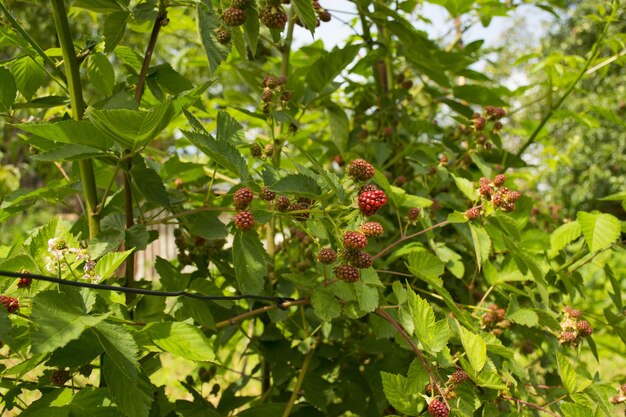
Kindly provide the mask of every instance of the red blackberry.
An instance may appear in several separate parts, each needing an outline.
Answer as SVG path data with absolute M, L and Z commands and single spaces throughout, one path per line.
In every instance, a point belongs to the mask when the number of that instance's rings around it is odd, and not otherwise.
M 579 320 L 576 324 L 576 328 L 578 331 L 580 336 L 583 337 L 587 337 L 591 335 L 593 331 L 593 330 L 588 321 L 584 320 Z
M 15 313 L 19 308 L 19 302 L 16 298 L 2 295 L 0 297 L 0 304 L 1 304 L 6 308 L 9 313 Z
M 336 251 L 330 248 L 322 248 L 318 253 L 317 258 L 319 262 L 326 264 L 331 264 L 336 261 L 337 257 L 337 255 Z
M 276 193 L 270 190 L 266 187 L 263 187 L 259 195 L 262 200 L 267 201 L 271 201 L 275 199 L 276 195 Z
M 371 267 L 373 263 L 373 259 L 371 255 L 365 252 L 357 251 L 352 260 L 351 261 L 351 265 L 352 265 L 357 268 L 361 269 L 365 269 Z
M 296 211 L 300 212 L 298 213 L 293 214 L 293 216 L 296 220 L 301 221 L 305 221 L 310 217 L 310 213 L 305 211 L 309 208 L 308 205 L 298 202 L 297 202 L 290 204 L 290 205 L 288 209 L 290 211 Z
M 368 243 L 367 237 L 363 233 L 354 231 L 346 231 L 343 237 L 343 243 L 345 248 L 358 250 L 362 249 L 366 247 Z
M 516 206 L 515 204 L 511 202 L 508 202 L 503 204 L 502 209 L 505 212 L 511 212 L 515 210 Z
M 323 9 L 319 11 L 318 12 L 319 20 L 323 22 L 329 22 L 331 19 L 331 15 L 327 10 Z
M 493 129 L 496 133 L 497 132 L 503 129 L 503 124 L 499 121 L 498 121 L 494 123 Z
M 284 29 L 288 19 L 288 17 L 286 13 L 282 7 L 274 5 L 269 5 L 260 11 L 260 19 L 263 24 L 267 27 L 271 29 L 275 29 L 282 30 Z
M 349 263 L 355 260 L 358 256 L 359 251 L 358 250 L 350 249 L 342 249 L 340 252 L 340 256 Z
M 358 194 L 360 195 L 364 193 L 365 192 L 378 190 L 378 188 L 376 185 L 372 184 L 368 184 L 360 188 Z
M 467 373 L 463 370 L 457 370 L 451 375 L 450 380 L 451 380 L 453 384 L 458 385 L 464 382 L 469 378 Z
M 428 410 L 430 414 L 434 417 L 448 417 L 449 412 L 445 405 L 437 399 L 433 399 L 429 404 L 428 406 Z
M 254 217 L 252 213 L 248 210 L 244 210 L 237 213 L 234 219 L 235 226 L 241 230 L 250 230 L 254 227 L 255 223 Z
M 377 237 L 381 236 L 384 232 L 384 230 L 381 224 L 377 222 L 365 222 L 361 227 L 361 231 L 368 237 Z
M 337 266 L 334 270 L 335 274 L 337 278 L 343 281 L 350 282 L 350 283 L 358 281 L 360 278 L 360 271 L 356 267 L 349 265 L 344 264 Z
M 266 76 L 265 76 L 262 82 L 263 87 L 266 87 L 272 89 L 276 88 L 279 84 L 279 81 L 277 77 L 269 75 L 268 75 Z
M 263 102 L 268 103 L 272 101 L 273 99 L 274 94 L 273 90 L 268 87 L 265 87 L 262 92 L 262 96 L 261 97 Z
M 407 219 L 411 222 L 412 222 L 416 221 L 419 216 L 420 212 L 421 212 L 420 208 L 416 207 L 414 207 L 410 209 L 407 214 Z
M 222 19 L 225 24 L 229 26 L 240 26 L 244 24 L 246 20 L 246 11 L 235 7 L 229 7 L 224 10 L 222 15 Z
M 274 205 L 277 210 L 283 212 L 287 211 L 289 209 L 290 203 L 288 197 L 284 196 L 279 196 L 275 201 Z
M 574 343 L 576 340 L 576 334 L 570 331 L 564 331 L 560 333 L 559 337 L 559 341 L 561 344 L 568 343 Z
M 517 191 L 512 191 L 508 193 L 507 198 L 508 201 L 513 203 L 518 201 L 521 197 L 521 193 Z
M 506 115 L 506 111 L 502 108 L 490 106 L 485 107 L 485 113 L 490 119 L 494 120 L 498 120 L 505 116 Z
M 54 385 L 58 386 L 62 386 L 70 379 L 70 375 L 68 371 L 64 370 L 55 370 L 51 375 L 51 383 Z
M 495 176 L 493 180 L 494 185 L 495 185 L 498 187 L 502 186 L 505 183 L 506 179 L 505 175 L 503 174 L 499 174 Z
M 357 159 L 350 162 L 347 167 L 347 173 L 350 177 L 356 181 L 365 181 L 371 179 L 375 174 L 375 170 L 371 164 L 366 161 L 362 159 Z
M 28 288 L 30 287 L 32 283 L 32 279 L 31 278 L 27 278 L 23 277 L 21 278 L 20 278 L 17 284 L 17 287 L 20 288 Z
M 238 210 L 242 210 L 248 207 L 254 198 L 254 194 L 250 188 L 245 187 L 236 191 L 233 196 L 233 201 L 234 207 Z
M 396 178 L 394 181 L 394 185 L 399 186 L 397 187 L 402 187 L 406 182 L 406 177 L 401 175 L 401 176 L 396 177 Z
M 361 194 L 358 198 L 358 203 L 359 207 L 363 213 L 367 216 L 371 216 L 375 214 L 380 208 L 386 204 L 387 198 L 383 190 L 376 190 L 374 191 L 368 191 Z
M 465 212 L 465 216 L 469 221 L 477 219 L 480 217 L 480 209 L 477 207 L 472 207 Z
M 500 206 L 504 203 L 504 199 L 502 193 L 498 192 L 496 192 L 492 197 L 492 203 L 496 206 Z
M 574 309 L 574 308 L 570 306 L 566 306 L 565 305 L 564 310 L 571 318 L 577 318 L 581 317 L 581 313 L 580 310 Z
M 479 185 L 482 186 L 490 186 L 491 184 L 491 183 L 490 179 L 485 177 L 481 177 L 479 180 Z
M 244 9 L 248 8 L 252 4 L 252 0 L 232 0 L 231 3 L 231 7 L 235 7 L 240 9 Z
M 215 30 L 215 35 L 217 40 L 219 44 L 225 45 L 229 43 L 231 39 L 231 32 L 224 28 L 219 28 Z
M 483 130 L 486 124 L 486 120 L 484 117 L 480 116 L 479 116 L 473 119 L 473 126 L 476 131 L 480 131 Z
M 250 148 L 250 152 L 252 157 L 258 158 L 262 156 L 263 154 L 263 150 L 259 144 L 255 143 L 253 143 Z

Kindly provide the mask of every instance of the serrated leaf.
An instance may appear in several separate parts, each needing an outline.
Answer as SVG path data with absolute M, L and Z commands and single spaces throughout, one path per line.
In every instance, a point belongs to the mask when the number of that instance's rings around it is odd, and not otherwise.
M 487 353 L 486 343 L 479 335 L 475 334 L 461 326 L 459 326 L 459 335 L 463 346 L 467 356 L 467 358 L 475 374 L 477 374 L 484 368 L 487 357 L 486 353 Z
M 109 96 L 112 92 L 115 81 L 115 73 L 112 65 L 106 56 L 97 52 L 90 55 L 87 64 L 87 74 L 90 82 L 99 93 L 105 96 Z
M 194 230 L 194 234 L 209 240 L 226 238 L 228 234 L 228 230 L 225 224 L 219 220 L 219 213 L 206 211 L 208 212 L 201 212 L 193 214 L 194 215 L 185 216 L 184 221 L 188 226 L 190 230 Z
M 539 322 L 539 318 L 537 314 L 533 310 L 527 309 L 519 309 L 513 313 L 506 316 L 512 322 L 526 326 L 531 327 L 537 326 Z
M 122 417 L 123 415 L 119 409 L 114 405 L 108 389 L 104 387 L 100 388 L 84 387 L 73 396 L 72 401 L 69 407 L 69 417 Z
M 244 34 L 253 56 L 256 54 L 257 48 L 260 29 L 260 22 L 258 13 L 256 8 L 252 7 L 247 9 L 246 14 L 246 20 L 243 26 Z
M 470 201 L 475 202 L 478 200 L 479 196 L 477 191 L 473 182 L 465 178 L 455 176 L 455 175 L 451 174 L 454 180 L 457 187 Z
M 161 284 L 166 291 L 180 291 L 185 290 L 189 281 L 188 277 L 180 273 L 171 263 L 164 259 L 157 256 L 155 262 L 155 269 L 159 275 Z
M 417 401 L 411 401 L 411 393 L 406 392 L 406 386 L 407 382 L 405 377 L 401 375 L 396 375 L 386 372 L 381 372 L 382 383 L 385 396 L 391 405 L 399 412 L 412 416 L 417 415 Z
M 43 60 L 38 56 L 35 60 L 29 56 L 26 56 L 21 58 L 14 60 L 11 69 L 15 82 L 17 88 L 27 101 L 30 101 L 33 95 L 44 83 L 47 75 L 43 68 Z
M 563 417 L 594 417 L 594 413 L 593 413 L 592 409 L 585 405 L 577 403 L 561 403 L 560 408 L 563 413 Z
M 491 240 L 488 234 L 483 227 L 475 224 L 469 223 L 470 230 L 475 250 L 478 265 L 479 269 L 489 257 L 491 250 Z
M 199 150 L 211 158 L 217 163 L 240 177 L 243 181 L 248 178 L 247 164 L 244 159 L 234 146 L 224 141 L 217 140 L 208 135 L 195 132 L 185 131 L 181 131 L 185 137 L 191 141 Z
M 571 394 L 578 392 L 577 385 L 577 376 L 576 372 L 569 362 L 565 356 L 558 352 L 557 351 L 556 355 L 558 370 L 560 376 L 564 386 L 568 391 Z
M 292 6 L 296 14 L 304 24 L 307 29 L 313 34 L 318 23 L 316 14 L 311 1 L 305 0 L 292 0 Z
M 328 114 L 328 118 L 332 141 L 333 141 L 341 153 L 345 153 L 347 150 L 349 140 L 350 126 L 349 120 L 343 108 L 332 102 L 328 102 L 326 105 L 326 113 Z
M 408 307 L 413 321 L 414 333 L 417 338 L 428 352 L 432 353 L 436 352 L 436 348 L 441 346 L 435 346 L 435 339 L 438 334 L 434 311 L 428 302 L 415 293 L 410 287 L 407 287 L 408 299 Z
M 342 49 L 335 48 L 330 52 L 324 55 L 311 65 L 306 77 L 307 84 L 316 92 L 320 92 L 324 90 L 328 84 L 338 76 L 344 68 L 354 60 L 360 48 L 360 45 L 348 45 Z
M 66 289 L 62 291 L 47 291 L 39 293 L 34 297 L 31 317 L 36 327 L 31 333 L 32 348 L 35 353 L 47 353 L 64 346 L 71 341 L 77 339 L 85 329 L 96 325 L 105 319 L 108 315 L 94 316 L 87 315 L 87 309 L 78 291 Z
M 215 36 L 215 30 L 220 27 L 220 21 L 213 12 L 210 0 L 202 0 L 202 2 L 198 2 L 196 9 L 198 18 L 197 23 L 201 41 L 208 59 L 209 75 L 213 76 L 215 72 L 221 63 L 226 60 L 230 52 L 230 42 L 228 46 L 222 45 L 218 42 Z
M 448 215 L 447 221 L 451 223 L 466 223 L 469 221 L 468 220 L 464 213 L 462 213 L 458 211 L 454 211 Z
M 367 312 L 371 312 L 375 310 L 378 306 L 379 302 L 379 295 L 377 289 L 373 287 L 366 285 L 362 280 L 356 282 L 353 286 L 357 299 L 359 306 L 360 310 Z
M 325 289 L 319 289 L 314 292 L 312 296 L 311 301 L 315 313 L 322 321 L 330 321 L 340 316 L 342 309 L 341 305 L 330 290 L 323 288 Z
M 468 102 L 482 105 L 505 106 L 507 105 L 494 90 L 482 85 L 474 85 L 467 84 L 463 85 L 460 85 L 453 87 L 453 92 L 455 97 Z
M 119 11 L 125 9 L 124 5 L 117 0 L 76 0 L 72 5 L 73 7 L 82 8 L 92 11 L 102 13 L 107 13 Z
M 418 250 L 416 251 L 412 251 L 409 256 L 409 269 L 414 275 L 427 280 L 435 280 L 440 282 L 439 277 L 443 274 L 445 265 L 438 257 L 425 250 Z
M 231 116 L 231 115 L 224 111 L 219 111 L 217 117 L 217 123 L 216 136 L 218 141 L 229 141 L 235 137 L 243 128 L 240 123 Z
M 149 327 L 147 331 L 153 343 L 165 351 L 189 360 L 196 361 L 214 361 L 215 355 L 210 346 L 211 342 L 200 330 L 190 324 L 179 322 L 166 322 L 164 323 L 157 323 Z
M 105 40 L 105 46 L 104 51 L 105 53 L 112 52 L 122 39 L 125 32 L 126 26 L 131 14 L 130 12 L 123 11 L 119 11 L 107 15 L 104 21 L 103 29 L 103 33 Z
M 577 220 L 580 226 L 586 242 L 589 248 L 590 252 L 595 252 L 609 247 L 618 239 L 621 232 L 621 224 L 619 220 L 612 215 L 604 213 L 595 213 L 579 212 L 577 215 Z
M 147 201 L 162 207 L 169 207 L 170 205 L 169 197 L 166 190 L 162 179 L 156 171 L 147 167 L 139 167 L 135 166 L 129 171 L 137 190 L 144 198 Z
M 84 121 L 66 120 L 61 122 L 51 123 L 39 123 L 17 124 L 18 128 L 24 131 L 48 140 L 70 144 L 84 145 L 90 147 L 98 149 L 107 149 L 114 143 L 109 137 L 100 132 L 90 121 Z
M 102 258 L 99 259 L 94 269 L 94 271 L 100 276 L 100 280 L 104 280 L 110 277 L 114 274 L 116 270 L 125 260 L 133 251 L 133 249 L 123 252 L 114 252 L 105 254 Z
M 550 237 L 550 244 L 552 252 L 558 252 L 566 246 L 575 240 L 582 234 L 582 230 L 578 221 L 574 221 L 567 223 L 563 224 L 553 231 Z
M 292 174 L 294 175 L 289 175 L 280 179 L 275 183 L 268 187 L 271 190 L 280 193 L 284 193 L 308 197 L 311 198 L 317 198 L 322 194 L 322 190 L 314 179 L 308 176 L 301 174 Z
M 16 83 L 14 78 L 10 71 L 5 68 L 0 68 L 0 111 L 4 112 L 8 112 L 13 104 L 16 97 L 17 89 Z
M 233 263 L 240 293 L 258 295 L 263 291 L 267 269 L 266 264 L 267 254 L 255 231 L 238 231 L 234 234 L 233 247 Z

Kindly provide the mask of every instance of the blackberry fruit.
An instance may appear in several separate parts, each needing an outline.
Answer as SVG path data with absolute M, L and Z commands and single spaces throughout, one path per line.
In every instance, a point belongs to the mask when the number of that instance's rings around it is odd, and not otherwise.
M 506 179 L 506 178 L 504 174 L 499 174 L 495 176 L 493 180 L 494 185 L 498 186 L 499 187 L 503 185 L 505 183 Z
M 581 337 L 587 337 L 591 335 L 593 331 L 593 330 L 588 321 L 584 320 L 579 320 L 576 324 L 576 328 L 578 332 Z
M 514 203 L 510 202 L 503 204 L 502 209 L 505 212 L 511 212 L 515 210 L 516 206 Z
M 341 280 L 350 283 L 358 281 L 360 278 L 360 271 L 356 267 L 349 265 L 344 264 L 336 267 L 334 270 L 336 277 Z
M 411 222 L 412 222 L 416 221 L 421 211 L 420 208 L 416 207 L 414 207 L 410 209 L 407 214 L 407 219 Z
M 371 179 L 375 174 L 375 170 L 371 164 L 366 161 L 362 159 L 352 160 L 348 165 L 347 170 L 348 177 L 349 176 L 356 181 L 365 181 Z
M 279 81 L 277 77 L 269 75 L 268 75 L 266 76 L 265 76 L 262 82 L 263 87 L 266 87 L 272 89 L 276 88 L 279 84 Z
M 233 7 L 241 9 L 245 9 L 251 6 L 252 4 L 252 0 L 232 0 L 231 3 L 231 7 Z
M 62 386 L 70 379 L 70 375 L 68 371 L 64 370 L 55 370 L 51 375 L 51 383 L 54 385 L 58 386 Z
M 234 26 L 232 27 L 240 26 L 244 24 L 246 20 L 246 11 L 235 7 L 229 7 L 224 10 L 222 15 L 222 19 L 224 23 L 228 26 Z
M 252 213 L 248 210 L 244 210 L 237 213 L 234 219 L 234 223 L 237 228 L 241 230 L 250 230 L 254 227 L 255 223 L 254 217 Z
M 384 230 L 381 224 L 377 222 L 365 222 L 361 227 L 361 231 L 368 237 L 380 237 L 384 232 Z
M 287 211 L 289 209 L 290 203 L 289 199 L 285 196 L 279 196 L 275 201 L 274 205 L 277 210 L 283 212 Z
M 373 263 L 373 259 L 371 255 L 365 252 L 357 251 L 352 260 L 351 261 L 351 265 L 357 268 L 361 269 L 365 269 L 371 267 Z
M 428 410 L 430 414 L 434 417 L 448 417 L 449 411 L 443 403 L 436 399 L 434 399 L 429 403 L 428 408 Z
M 264 148 L 264 152 L 267 157 L 269 157 L 273 156 L 274 152 L 274 146 L 271 144 L 267 144 Z
M 336 251 L 330 248 L 322 248 L 318 253 L 317 257 L 318 261 L 324 264 L 331 264 L 335 262 L 337 258 L 337 254 Z
M 498 192 L 496 192 L 492 197 L 492 203 L 496 206 L 500 206 L 504 203 L 504 199 L 502 193 Z
M 580 310 L 575 309 L 569 306 L 565 306 L 564 309 L 567 314 L 572 318 L 577 318 L 581 317 L 581 314 Z
M 378 190 L 378 188 L 376 185 L 372 184 L 368 184 L 360 188 L 358 194 L 360 195 L 364 193 L 365 192 Z
M 521 197 L 521 193 L 517 191 L 512 191 L 508 193 L 507 198 L 508 201 L 513 203 L 518 201 Z
M 320 9 L 318 13 L 319 20 L 322 22 L 329 22 L 331 19 L 331 15 L 327 10 L 323 9 Z
M 32 283 L 32 279 L 30 278 L 23 277 L 19 279 L 17 285 L 18 288 L 28 288 L 30 287 Z
M 559 341 L 561 344 L 568 343 L 574 343 L 576 340 L 576 334 L 570 331 L 565 331 L 561 332 L 559 337 Z
M 480 217 L 480 209 L 476 207 L 472 207 L 465 212 L 465 216 L 469 221 L 477 219 Z
M 259 195 L 262 200 L 267 201 L 271 201 L 275 199 L 276 195 L 276 193 L 270 190 L 266 187 L 263 187 Z
M 484 117 L 480 116 L 479 116 L 473 119 L 473 126 L 476 131 L 480 131 L 483 130 L 486 124 L 486 120 Z
M 217 40 L 219 44 L 225 45 L 229 43 L 231 39 L 231 32 L 224 28 L 219 28 L 215 30 L 215 35 Z
M 498 121 L 494 123 L 493 129 L 495 132 L 499 131 L 503 129 L 503 124 L 500 122 Z
M 262 96 L 261 97 L 263 102 L 268 103 L 272 101 L 273 99 L 274 94 L 273 90 L 268 87 L 265 87 L 262 92 Z
M 387 200 L 386 194 L 381 190 L 377 190 L 373 191 L 367 191 L 361 194 L 358 198 L 358 204 L 360 208 L 364 215 L 369 216 L 374 215 L 380 208 L 386 204 Z
M 290 204 L 288 208 L 289 211 L 301 211 L 306 210 L 309 208 L 307 204 L 304 204 L 299 202 L 295 202 L 295 203 Z M 294 218 L 299 221 L 305 221 L 310 217 L 310 213 L 306 212 L 300 212 L 302 213 L 297 213 L 293 215 Z
M 397 187 L 402 187 L 406 182 L 406 177 L 401 175 L 401 176 L 396 177 L 396 178 L 394 181 L 394 185 L 399 186 Z
M 234 193 L 233 198 L 234 207 L 238 210 L 242 210 L 248 207 L 254 198 L 254 194 L 250 188 L 245 187 L 238 190 Z
M 18 309 L 19 311 L 19 302 L 16 298 L 8 296 L 1 295 L 0 298 L 0 304 L 1 304 L 6 308 L 9 313 L 15 313 Z
M 275 29 L 282 30 L 284 29 L 288 19 L 288 17 L 286 13 L 282 7 L 273 5 L 268 6 L 260 11 L 260 19 L 263 24 L 267 27 L 271 29 Z
M 498 120 L 505 116 L 506 115 L 506 111 L 502 108 L 491 106 L 487 106 L 485 109 L 485 114 L 492 120 Z
M 344 247 L 348 249 L 353 249 L 358 250 L 362 249 L 366 247 L 368 243 L 367 237 L 363 233 L 354 231 L 348 231 L 344 233 L 343 240 Z
M 263 155 L 263 151 L 260 145 L 256 143 L 253 143 L 250 148 L 250 152 L 253 157 L 258 158 L 262 156 Z
M 451 375 L 450 380 L 451 380 L 453 384 L 458 385 L 464 382 L 469 378 L 467 373 L 463 370 L 457 370 Z

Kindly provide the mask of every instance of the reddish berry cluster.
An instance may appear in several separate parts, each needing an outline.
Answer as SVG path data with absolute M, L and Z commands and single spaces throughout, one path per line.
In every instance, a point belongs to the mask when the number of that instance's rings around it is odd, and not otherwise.
M 350 162 L 347 167 L 347 175 L 356 181 L 366 181 L 374 177 L 375 173 L 375 170 L 371 164 L 366 161 L 362 159 L 357 159 Z
M 416 207 L 414 207 L 410 209 L 407 214 L 407 219 L 411 222 L 415 222 L 418 218 L 421 211 L 420 208 Z
M 500 308 L 495 304 L 490 305 L 488 310 L 482 317 L 482 328 L 485 329 L 490 330 L 492 334 L 498 336 L 502 335 L 503 329 L 510 327 L 510 321 L 505 318 L 506 313 L 504 309 Z
M 277 77 L 270 75 L 268 75 L 263 78 L 262 84 L 263 88 L 261 98 L 264 103 L 266 103 L 267 111 L 269 111 L 269 106 L 275 97 L 280 97 L 281 102 L 285 102 L 289 101 L 291 94 L 287 91 L 284 88 L 288 80 L 286 76 L 281 76 Z M 268 157 L 273 155 L 273 145 L 271 149 L 266 149 L 266 153 Z
M 254 198 L 254 194 L 250 188 L 245 187 L 236 191 L 233 196 L 233 201 L 234 207 L 238 210 L 242 210 L 248 207 Z
M 242 9 L 232 6 L 225 9 L 222 14 L 222 21 L 228 26 L 237 27 L 235 26 L 240 26 L 244 24 L 246 20 L 246 13 L 245 9 Z
M 250 230 L 254 227 L 255 223 L 254 217 L 252 213 L 248 210 L 245 210 L 238 212 L 234 218 L 234 223 L 237 228 L 241 230 Z
M 263 24 L 267 27 L 271 29 L 283 30 L 288 20 L 287 14 L 283 8 L 279 5 L 274 4 L 270 4 L 261 10 L 259 14 L 260 19 Z
M 381 207 L 385 205 L 387 201 L 387 197 L 383 190 L 375 190 L 373 191 L 366 191 L 359 195 L 358 200 L 358 204 L 363 214 L 367 216 L 371 216 L 375 214 Z
M 491 106 L 486 106 L 485 109 L 485 115 L 491 120 L 498 120 L 505 116 L 506 112 L 503 108 Z
M 0 295 L 0 304 L 2 304 L 6 309 L 9 313 L 14 313 L 19 310 L 19 302 L 16 298 L 8 296 Z
M 319 262 L 326 264 L 331 264 L 335 262 L 337 258 L 337 254 L 336 251 L 330 248 L 322 248 L 318 253 L 317 258 Z
M 365 269 L 371 267 L 373 263 L 373 257 L 368 253 L 360 251 L 348 251 L 350 252 L 354 252 L 348 255 L 351 259 L 350 261 L 351 265 L 359 269 Z
M 358 281 L 360 278 L 360 271 L 355 267 L 351 265 L 344 264 L 337 266 L 334 270 L 336 277 L 341 280 L 350 283 Z
M 347 249 L 351 249 L 358 250 L 365 248 L 367 246 L 368 242 L 366 235 L 360 232 L 352 231 L 348 231 L 344 233 L 343 240 L 344 247 Z
M 274 207 L 279 211 L 284 212 L 288 210 L 290 205 L 290 201 L 289 201 L 288 197 L 282 195 L 278 197 L 277 197 L 274 203 Z
M 23 277 L 19 279 L 17 285 L 18 288 L 28 288 L 30 287 L 32 283 L 32 279 L 31 278 Z M 28 274 L 29 273 L 28 270 L 23 269 L 21 272 L 24 274 Z
M 263 187 L 259 195 L 262 200 L 267 201 L 272 201 L 276 198 L 276 193 L 270 190 L 266 187 Z
M 436 399 L 432 399 L 428 405 L 428 410 L 430 414 L 434 417 L 448 417 L 449 413 L 449 411 L 445 405 L 440 401 Z
M 52 384 L 58 386 L 62 386 L 70 379 L 70 375 L 68 371 L 66 370 L 57 370 L 53 371 L 50 378 Z
M 589 336 L 593 333 L 593 329 L 588 321 L 581 318 L 582 314 L 580 311 L 569 306 L 565 306 L 564 309 L 564 317 L 560 324 L 562 330 L 558 335 L 560 343 L 573 346 L 577 346 L 582 339 Z
M 521 194 L 517 191 L 512 191 L 508 188 L 503 186 L 506 181 L 506 178 L 504 174 L 498 174 L 491 180 L 485 177 L 480 178 L 478 192 L 486 201 L 490 200 L 494 207 L 500 209 L 505 212 L 510 212 L 516 209 L 515 203 L 521 198 Z
M 384 231 L 384 230 L 381 224 L 377 222 L 366 222 L 361 226 L 361 230 L 365 236 L 370 237 L 379 237 L 383 235 Z
M 479 218 L 481 214 L 481 211 L 479 207 L 473 207 L 467 210 L 466 209 L 465 216 L 466 218 L 471 221 Z
M 468 374 L 464 371 L 464 370 L 460 369 L 454 372 L 450 377 L 450 381 L 455 385 L 459 385 L 468 380 L 469 378 Z
M 222 27 L 215 29 L 215 36 L 219 44 L 226 45 L 230 42 L 232 35 L 231 37 L 231 32 L 227 29 L 223 27 Z

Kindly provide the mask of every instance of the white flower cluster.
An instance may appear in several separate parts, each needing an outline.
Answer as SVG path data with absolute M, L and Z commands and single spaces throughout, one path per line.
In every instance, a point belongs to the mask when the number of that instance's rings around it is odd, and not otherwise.
M 71 254 L 74 261 L 84 261 L 83 270 L 84 274 L 81 278 L 95 280 L 101 278 L 95 271 L 96 261 L 89 256 L 86 249 L 69 247 L 63 239 L 57 238 L 48 239 L 48 251 L 50 255 L 46 257 L 46 270 L 53 274 L 58 273 L 60 267 L 61 271 L 69 269 L 69 265 L 67 256 Z

